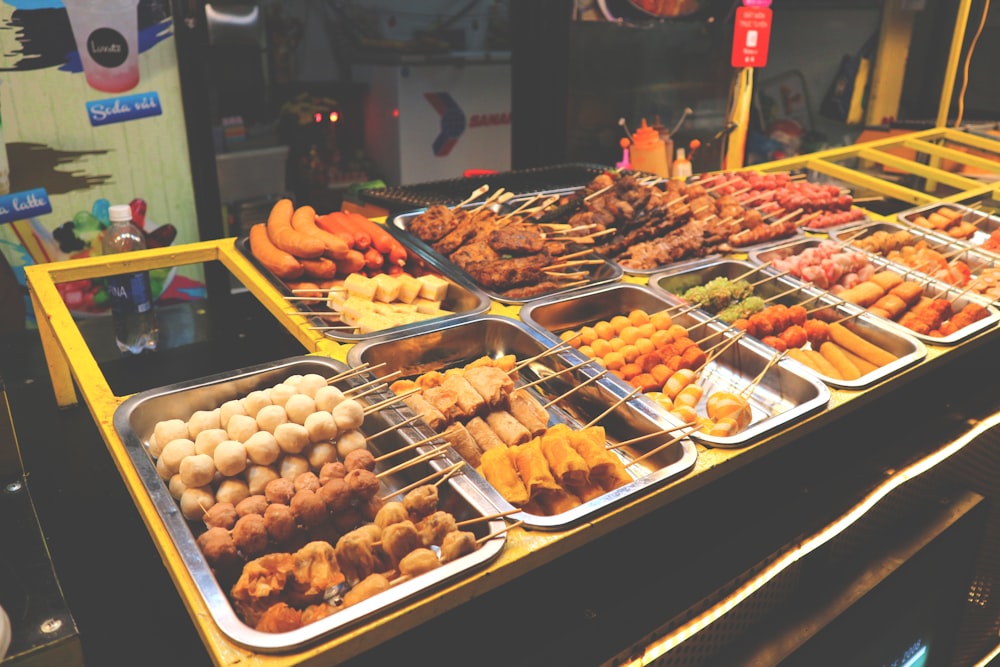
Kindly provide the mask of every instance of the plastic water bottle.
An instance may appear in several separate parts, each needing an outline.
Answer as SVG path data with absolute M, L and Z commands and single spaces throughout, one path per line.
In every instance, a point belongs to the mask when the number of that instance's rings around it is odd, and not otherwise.
M 158 326 L 153 306 L 153 298 L 148 271 L 141 271 L 110 276 L 106 279 L 117 344 L 123 355 L 136 354 L 156 349 L 158 341 Z M 146 249 L 145 237 L 139 228 L 133 224 L 131 207 L 127 205 L 114 205 L 109 208 L 110 227 L 105 231 L 102 242 L 103 254 L 107 255 Z

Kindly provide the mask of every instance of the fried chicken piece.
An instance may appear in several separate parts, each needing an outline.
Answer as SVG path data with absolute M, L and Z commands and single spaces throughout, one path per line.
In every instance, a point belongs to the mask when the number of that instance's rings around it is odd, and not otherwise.
M 284 591 L 289 575 L 293 573 L 295 566 L 293 556 L 288 553 L 279 552 L 265 555 L 250 561 L 244 566 L 242 574 L 231 590 L 231 594 L 234 599 L 243 601 L 265 599 L 279 594 Z
M 417 487 L 409 492 L 404 496 L 403 503 L 410 515 L 418 519 L 433 513 L 436 509 L 438 504 L 438 490 L 436 485 L 432 484 L 425 484 Z
M 342 536 L 335 547 L 335 556 L 340 569 L 349 584 L 355 585 L 376 571 L 376 560 L 371 546 L 375 540 L 371 537 L 371 533 L 356 528 Z

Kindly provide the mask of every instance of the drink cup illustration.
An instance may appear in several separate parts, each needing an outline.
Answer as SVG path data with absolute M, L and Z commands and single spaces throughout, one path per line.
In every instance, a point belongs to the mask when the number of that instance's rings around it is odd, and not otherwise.
M 114 93 L 128 91 L 139 83 L 139 57 L 137 0 L 64 0 L 79 54 L 88 84 L 96 90 Z

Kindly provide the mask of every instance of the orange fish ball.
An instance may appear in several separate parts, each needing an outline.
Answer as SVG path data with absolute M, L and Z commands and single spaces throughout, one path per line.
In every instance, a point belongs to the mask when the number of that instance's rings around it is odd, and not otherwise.
M 581 333 L 573 330 L 566 330 L 560 334 L 560 341 L 567 342 L 573 347 L 578 348 L 582 345 L 582 337 Z
M 625 359 L 627 363 L 633 362 L 639 357 L 641 353 L 638 348 L 634 345 L 625 345 L 620 351 Z
M 627 345 L 621 338 L 616 336 L 617 337 L 612 338 L 609 342 L 612 348 L 616 352 L 620 350 Z
M 655 313 L 650 316 L 650 321 L 657 330 L 664 330 L 669 329 L 673 322 L 671 315 L 669 313 L 660 311 Z
M 686 329 L 682 326 L 678 324 L 675 324 L 670 326 L 667 330 L 670 334 L 673 340 L 675 341 L 679 339 L 688 337 L 688 333 Z
M 629 312 L 627 319 L 633 326 L 640 326 L 651 321 L 649 314 L 645 310 L 639 309 L 635 309 Z
M 604 366 L 611 370 L 621 369 L 625 364 L 625 360 L 622 354 L 619 352 L 612 351 L 603 357 Z
M 667 329 L 657 329 L 649 339 L 657 350 L 673 342 L 673 337 Z
M 581 353 L 590 358 L 593 358 L 595 355 L 591 346 L 589 345 L 583 345 L 578 348 Z
M 645 338 L 650 338 L 657 330 L 651 322 L 647 322 L 643 324 L 638 326 L 641 336 Z
M 618 315 L 611 318 L 610 323 L 615 328 L 616 333 L 620 333 L 624 328 L 630 324 L 630 318 L 623 315 Z
M 648 354 L 656 350 L 656 346 L 652 342 L 651 338 L 645 337 L 641 337 L 636 340 L 634 344 L 641 354 Z
M 580 331 L 581 335 L 579 339 L 582 345 L 591 345 L 598 337 L 596 332 L 593 327 L 587 326 L 583 326 Z
M 619 333 L 619 337 L 627 343 L 625 344 L 634 344 L 636 340 L 640 337 L 640 332 L 638 327 L 632 326 L 631 325 L 626 327 Z
M 603 357 L 613 350 L 609 341 L 602 338 L 598 338 L 592 343 L 591 348 L 593 350 L 595 357 Z
M 607 321 L 599 321 L 593 325 L 594 331 L 600 339 L 609 340 L 618 334 L 611 323 Z

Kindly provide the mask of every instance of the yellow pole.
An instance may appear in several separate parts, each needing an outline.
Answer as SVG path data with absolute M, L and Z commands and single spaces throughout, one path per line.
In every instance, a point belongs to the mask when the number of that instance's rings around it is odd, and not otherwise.
M 724 170 L 735 170 L 743 167 L 747 134 L 749 127 L 753 90 L 753 76 L 754 68 L 747 67 L 738 70 L 734 78 L 733 102 L 729 119 L 735 129 L 727 137 L 724 159 Z
M 947 124 L 956 75 L 960 58 L 972 0 L 960 0 L 956 15 L 954 30 L 945 75 L 936 121 L 936 127 L 943 127 Z

